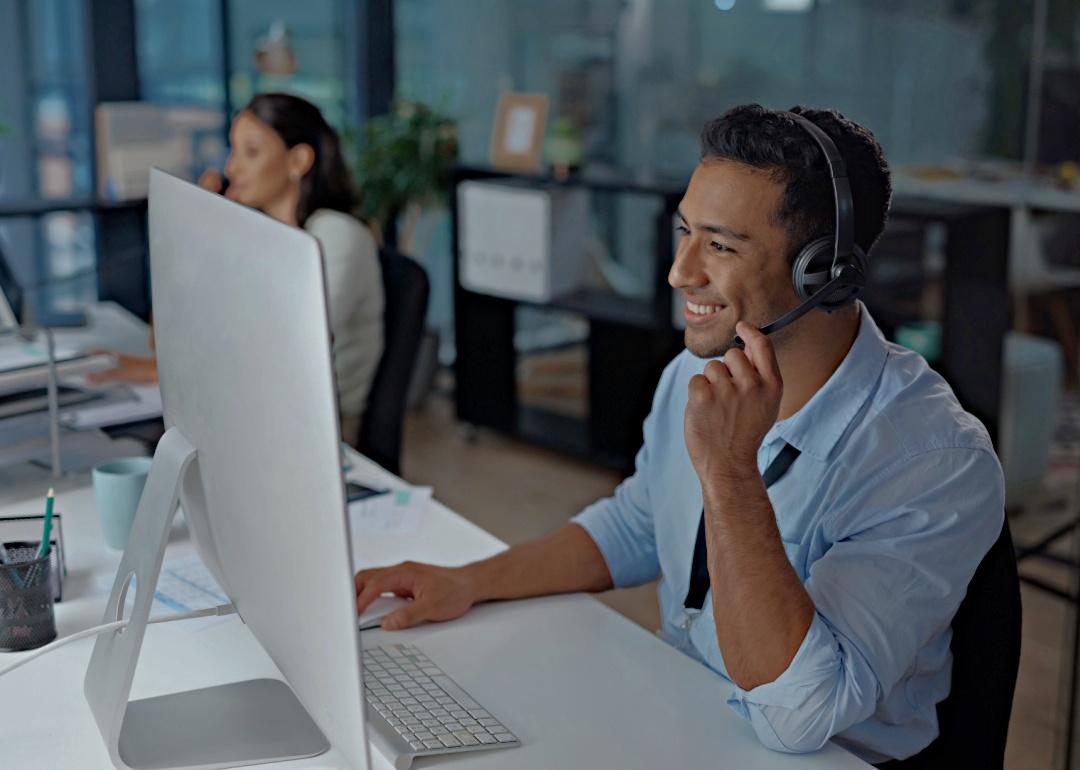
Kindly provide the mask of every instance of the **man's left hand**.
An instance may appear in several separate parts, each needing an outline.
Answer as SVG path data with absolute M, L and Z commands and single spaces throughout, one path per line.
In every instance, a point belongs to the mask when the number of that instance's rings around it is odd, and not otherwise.
M 704 489 L 715 482 L 757 474 L 757 452 L 765 435 L 777 419 L 783 388 L 779 366 L 770 340 L 751 324 L 739 321 L 735 330 L 745 342 L 745 350 L 731 348 L 722 360 L 709 361 L 702 374 L 693 377 L 688 384 L 688 398 L 684 418 L 684 435 L 689 455 Z

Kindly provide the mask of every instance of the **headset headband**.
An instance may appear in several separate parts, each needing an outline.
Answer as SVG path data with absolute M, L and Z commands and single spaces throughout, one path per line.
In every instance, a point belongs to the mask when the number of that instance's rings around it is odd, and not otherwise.
M 826 132 L 804 116 L 790 112 L 785 113 L 808 132 L 823 152 L 833 188 L 836 217 L 834 241 L 833 273 L 841 262 L 848 262 L 853 253 L 854 242 L 853 209 L 853 201 L 845 164 L 836 146 Z

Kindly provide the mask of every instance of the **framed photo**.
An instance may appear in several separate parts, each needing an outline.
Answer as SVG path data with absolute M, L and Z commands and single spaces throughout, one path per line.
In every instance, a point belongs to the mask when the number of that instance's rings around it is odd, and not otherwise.
M 499 169 L 521 171 L 539 171 L 548 109 L 548 99 L 547 95 L 507 92 L 502 95 L 498 103 L 490 148 L 489 159 L 492 166 Z

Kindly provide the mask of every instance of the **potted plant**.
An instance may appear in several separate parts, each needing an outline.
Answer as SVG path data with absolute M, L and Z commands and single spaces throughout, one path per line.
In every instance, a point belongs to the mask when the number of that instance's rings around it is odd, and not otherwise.
M 400 217 L 397 245 L 401 253 L 414 253 L 416 227 L 425 208 L 445 206 L 450 168 L 458 157 L 457 123 L 445 114 L 417 101 L 397 99 L 389 113 L 370 119 L 364 127 L 357 142 L 354 134 L 346 138 L 359 146 L 355 150 L 355 169 L 360 195 L 360 216 L 384 233 Z

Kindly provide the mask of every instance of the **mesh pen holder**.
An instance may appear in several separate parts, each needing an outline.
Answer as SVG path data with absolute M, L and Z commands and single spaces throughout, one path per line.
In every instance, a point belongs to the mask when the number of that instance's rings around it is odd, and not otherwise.
M 54 640 L 57 636 L 54 616 L 51 549 L 42 558 L 37 558 L 38 542 L 19 541 L 4 543 L 7 559 L 0 567 L 0 651 L 16 651 L 33 649 Z

